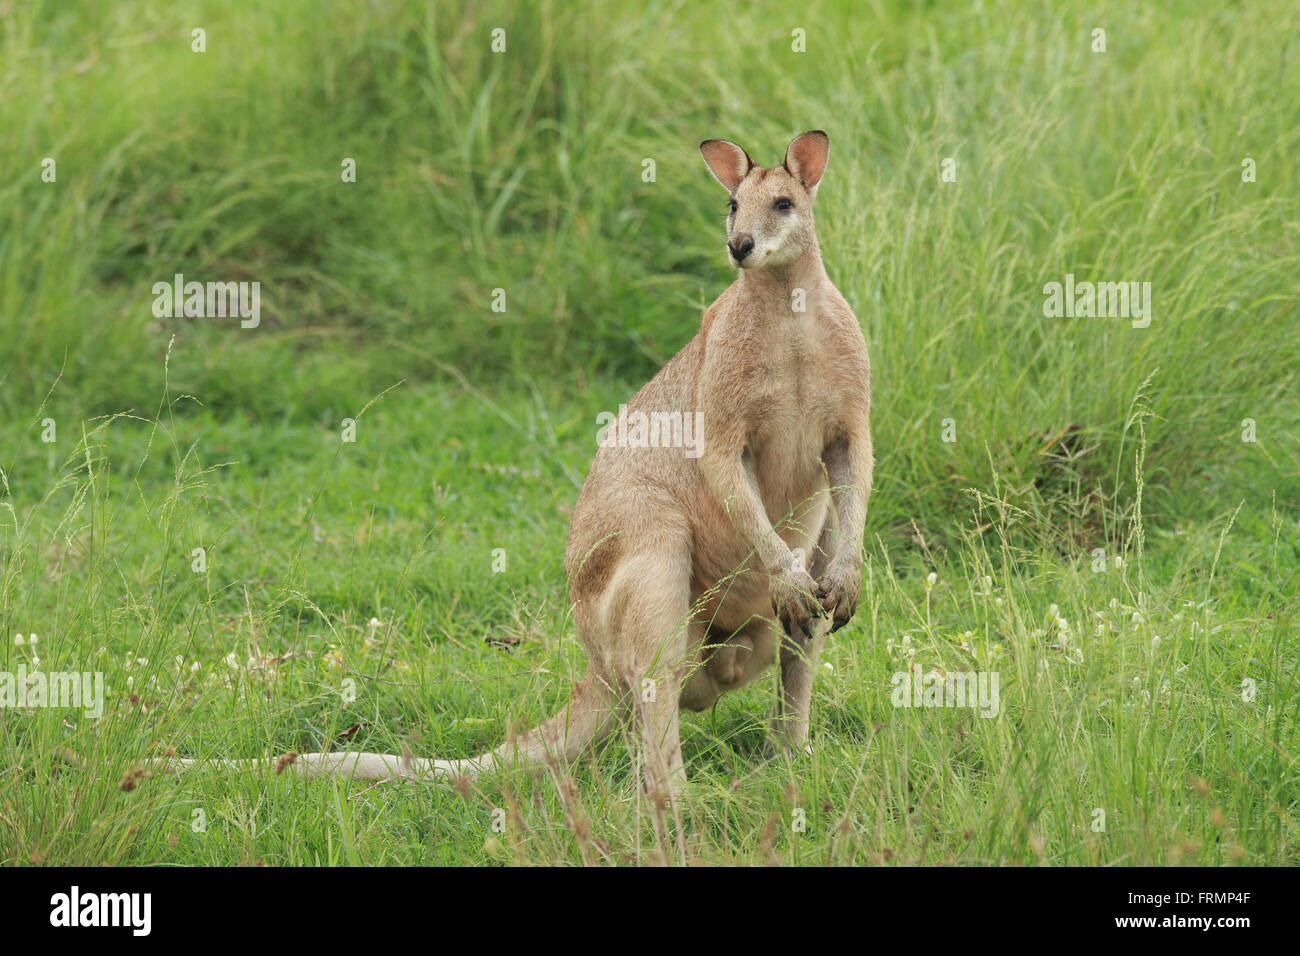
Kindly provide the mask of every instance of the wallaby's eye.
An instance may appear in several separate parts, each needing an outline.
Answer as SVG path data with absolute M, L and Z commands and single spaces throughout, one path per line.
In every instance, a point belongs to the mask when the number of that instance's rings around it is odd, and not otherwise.
M 793 208 L 793 204 L 789 198 L 781 197 L 775 201 L 775 208 L 784 211 Z
M 738 209 L 738 204 L 734 199 L 730 199 L 728 205 L 729 213 L 734 214 Z

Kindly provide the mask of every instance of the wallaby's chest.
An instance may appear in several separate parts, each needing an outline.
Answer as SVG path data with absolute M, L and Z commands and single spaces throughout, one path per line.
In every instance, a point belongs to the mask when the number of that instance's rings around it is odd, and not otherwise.
M 807 440 L 818 441 L 822 436 L 818 435 L 831 427 L 840 400 L 824 354 L 825 344 L 817 335 L 816 316 L 808 316 L 791 322 L 777 334 L 771 334 L 750 359 L 752 392 L 748 403 L 753 430 L 767 442 L 791 437 L 796 446 Z
M 770 496 L 780 499 L 808 492 L 821 479 L 821 455 L 835 426 L 837 406 L 841 403 L 815 334 L 815 316 L 809 316 L 807 329 L 799 325 L 769 344 L 755 358 L 749 407 L 750 449 L 754 455 L 758 482 L 766 500 Z

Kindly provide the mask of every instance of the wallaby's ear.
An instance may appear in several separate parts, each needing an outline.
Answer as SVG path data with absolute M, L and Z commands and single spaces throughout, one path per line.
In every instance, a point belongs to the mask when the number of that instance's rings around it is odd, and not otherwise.
M 829 139 L 826 133 L 820 130 L 813 130 L 802 134 L 794 139 L 788 147 L 784 164 L 787 171 L 798 180 L 810 194 L 815 193 L 816 188 L 824 173 L 828 161 Z
M 729 192 L 733 192 L 748 173 L 754 164 L 744 149 L 728 140 L 711 139 L 700 143 L 700 150 L 711 173 Z

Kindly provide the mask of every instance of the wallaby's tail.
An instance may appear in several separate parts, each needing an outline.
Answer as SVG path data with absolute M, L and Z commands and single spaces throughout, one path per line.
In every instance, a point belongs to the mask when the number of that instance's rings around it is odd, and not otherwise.
M 208 760 L 174 757 L 150 758 L 142 763 L 145 768 L 176 771 L 192 767 L 207 767 L 236 772 L 272 768 L 278 773 L 293 772 L 308 779 L 319 776 L 338 776 L 362 780 L 414 779 L 425 780 L 474 774 L 456 768 L 461 764 L 470 764 L 472 761 L 446 761 L 372 752 L 329 752 L 301 754 L 290 753 L 274 758 L 259 758 L 239 760 Z
M 481 772 L 498 767 L 528 767 L 545 763 L 549 754 L 563 762 L 570 762 L 579 756 L 593 740 L 603 737 L 611 727 L 614 714 L 610 692 L 603 681 L 593 681 L 588 677 L 574 686 L 569 703 L 556 715 L 520 737 L 473 758 L 454 760 L 427 759 L 404 755 L 363 752 L 341 752 L 286 754 L 279 757 L 238 760 L 208 760 L 174 757 L 151 758 L 142 764 L 146 768 L 177 771 L 191 767 L 208 767 L 237 772 L 273 767 L 277 773 L 293 772 L 308 779 L 319 776 L 338 776 L 360 780 L 412 779 L 421 781 L 478 776 Z

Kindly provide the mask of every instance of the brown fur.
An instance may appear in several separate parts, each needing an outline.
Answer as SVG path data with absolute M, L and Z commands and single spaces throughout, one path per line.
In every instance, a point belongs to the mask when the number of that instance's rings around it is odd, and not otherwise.
M 628 402 L 628 412 L 702 413 L 702 448 L 697 459 L 674 447 L 600 447 L 573 511 L 565 563 L 577 633 L 587 649 L 589 669 L 560 713 L 520 738 L 473 759 L 444 761 L 371 754 L 302 754 L 292 766 L 301 773 L 337 772 L 363 777 L 468 775 L 498 764 L 540 762 L 550 754 L 571 761 L 612 728 L 618 715 L 634 713 L 640 726 L 646 787 L 670 794 L 684 781 L 678 726 L 679 707 L 700 710 L 777 663 L 780 688 L 773 737 L 787 752 L 806 749 L 813 669 L 827 634 L 853 616 L 860 584 L 863 527 L 872 474 L 868 353 L 856 317 L 823 269 L 812 208 L 829 150 L 825 134 L 814 130 L 793 140 L 780 167 L 761 169 L 737 145 L 714 139 L 700 145 L 707 164 L 736 205 L 727 219 L 728 255 L 739 276 L 704 313 L 698 333 Z M 799 291 L 806 310 L 793 308 Z M 753 249 L 737 258 L 747 238 Z
M 589 655 L 589 669 L 575 694 L 608 697 L 615 712 L 633 701 L 643 723 L 648 786 L 671 786 L 682 778 L 677 708 L 708 708 L 722 692 L 742 686 L 779 660 L 783 700 L 774 728 L 785 748 L 804 748 L 813 666 L 828 629 L 819 619 L 828 613 L 838 627 L 853 614 L 860 580 L 862 529 L 873 464 L 869 433 L 869 369 L 866 346 L 855 316 L 822 267 L 811 208 L 825 160 L 824 134 L 811 133 L 794 141 L 781 168 L 756 168 L 740 148 L 713 140 L 701 146 L 707 162 L 738 204 L 728 219 L 728 239 L 749 234 L 755 243 L 736 280 L 705 312 L 699 332 L 628 404 L 628 412 L 703 412 L 703 454 L 691 460 L 679 448 L 600 448 L 574 509 L 566 558 L 575 623 Z M 538 748 L 557 746 L 570 757 L 588 744 L 574 701 L 568 710 L 533 734 Z M 609 534 L 617 532 L 622 547 L 613 573 L 587 574 L 586 565 Z M 804 290 L 806 312 L 791 309 L 794 289 Z M 784 196 L 795 208 L 779 211 L 773 203 Z M 807 570 L 801 570 L 794 549 L 802 551 Z M 649 701 L 643 681 L 654 681 Z

